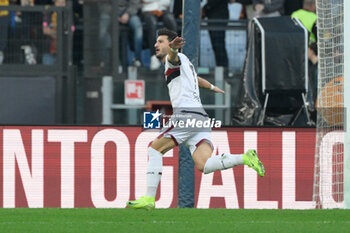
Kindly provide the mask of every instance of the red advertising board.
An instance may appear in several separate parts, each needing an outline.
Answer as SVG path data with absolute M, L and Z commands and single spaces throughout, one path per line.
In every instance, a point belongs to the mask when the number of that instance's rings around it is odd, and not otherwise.
M 108 208 L 124 208 L 127 200 L 137 198 L 144 195 L 146 179 L 147 149 L 152 140 L 158 135 L 158 131 L 144 131 L 139 127 L 111 127 L 9 126 L 0 126 L 0 206 L 9 208 L 18 207 L 51 207 L 74 208 L 85 207 Z M 258 177 L 255 171 L 245 166 L 238 166 L 234 168 L 205 175 L 196 170 L 195 177 L 195 208 L 294 208 L 298 209 L 315 208 L 312 201 L 314 161 L 315 129 L 267 128 L 223 128 L 212 132 L 212 139 L 215 154 L 226 152 L 241 154 L 248 149 L 256 149 L 266 168 L 266 176 L 262 178 Z M 156 207 L 160 208 L 177 207 L 178 148 L 176 148 L 165 154 L 162 181 L 158 190 Z

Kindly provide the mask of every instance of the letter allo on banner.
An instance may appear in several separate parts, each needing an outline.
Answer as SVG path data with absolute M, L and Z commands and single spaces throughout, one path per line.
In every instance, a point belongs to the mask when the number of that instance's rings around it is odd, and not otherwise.
M 145 103 L 145 84 L 144 80 L 130 81 L 132 80 L 125 80 L 124 84 L 125 94 L 125 104 L 130 105 L 144 105 Z

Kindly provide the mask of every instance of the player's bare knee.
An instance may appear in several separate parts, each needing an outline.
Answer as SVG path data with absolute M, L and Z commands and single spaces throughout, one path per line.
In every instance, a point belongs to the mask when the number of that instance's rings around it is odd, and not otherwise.
M 153 145 L 153 142 L 150 147 L 151 147 L 155 150 L 156 150 L 162 154 L 164 154 L 170 150 L 172 149 L 171 147 L 170 149 L 168 145 L 163 145 L 159 146 Z
M 151 143 L 151 147 L 161 153 L 164 154 L 176 146 L 175 142 L 170 138 L 166 138 L 162 137 L 161 138 L 157 138 Z

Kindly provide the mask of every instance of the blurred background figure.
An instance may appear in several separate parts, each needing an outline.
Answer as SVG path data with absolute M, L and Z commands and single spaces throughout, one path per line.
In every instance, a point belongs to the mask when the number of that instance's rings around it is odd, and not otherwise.
M 182 19 L 183 17 L 182 13 L 183 9 L 183 0 L 173 0 L 174 3 L 173 4 L 172 12 L 175 18 L 175 19 L 179 20 L 177 19 Z
M 290 15 L 295 11 L 301 9 L 303 6 L 303 0 L 285 0 L 284 7 L 284 14 L 286 15 Z
M 10 15 L 8 11 L 0 11 L 0 64 L 2 64 L 4 60 L 4 55 L 5 57 L 4 50 L 6 49 L 7 45 L 8 35 L 8 31 L 10 23 Z M 9 0 L 0 0 L 0 6 L 5 6 L 9 5 Z
M 56 47 L 57 25 L 57 13 L 55 12 L 46 12 L 48 13 L 44 13 L 43 26 L 43 33 L 46 37 L 45 44 L 45 46 L 43 54 L 43 64 L 50 65 L 51 65 L 55 64 L 56 58 Z M 59 7 L 63 7 L 66 6 L 66 0 L 54 0 L 54 5 Z
M 43 31 L 42 27 L 43 23 L 43 12 L 22 12 L 17 15 L 19 20 L 16 23 L 16 27 L 20 29 L 21 38 L 22 38 L 20 47 L 24 54 L 24 63 L 32 65 L 42 62 L 43 49 L 42 45 Z M 26 7 L 31 6 L 52 4 L 53 0 L 19 0 L 21 5 Z
M 43 35 L 43 12 L 33 11 L 20 11 L 16 12 L 11 12 L 10 33 L 9 50 L 11 50 L 11 56 L 9 56 L 7 61 L 10 63 L 23 63 L 33 65 L 41 62 L 44 50 Z M 13 4 L 20 5 L 24 7 L 32 7 L 36 5 L 45 5 L 52 4 L 52 0 L 10 0 L 10 3 Z
M 284 15 L 284 0 L 253 0 L 254 12 L 254 16 L 257 17 L 271 17 Z
M 142 9 L 143 21 L 145 22 L 147 29 L 147 36 L 148 46 L 151 52 L 150 70 L 156 70 L 160 68 L 161 64 L 155 54 L 154 44 L 156 40 L 157 22 L 162 20 L 164 27 L 177 32 L 177 24 L 174 15 L 170 11 L 172 0 L 142 0 Z
M 111 4 L 107 3 L 100 3 L 102 4 L 98 4 L 99 12 L 100 15 L 99 20 L 99 44 L 100 48 L 99 50 L 100 66 L 108 70 L 109 70 L 110 58 L 110 53 L 112 45 L 112 41 L 110 32 L 111 18 Z
M 131 30 L 133 35 L 132 40 L 132 46 L 134 50 L 134 58 L 132 64 L 132 65 L 136 67 L 140 67 L 142 65 L 141 62 L 141 57 L 143 37 L 143 28 L 142 23 L 139 16 L 138 17 L 138 13 L 141 8 L 142 4 L 141 5 L 141 0 L 119 0 L 119 17 L 118 19 L 121 24 L 127 25 L 129 26 Z
M 228 65 L 228 61 L 226 49 L 225 36 L 225 31 L 219 30 L 209 30 L 210 39 L 215 55 L 216 66 L 227 67 Z M 202 17 L 210 19 L 223 19 L 228 20 L 229 18 L 228 6 L 229 0 L 208 0 L 204 6 L 202 10 Z M 227 22 L 225 23 L 208 23 L 208 26 L 212 27 L 219 26 L 226 26 Z
M 316 40 L 317 35 L 316 20 L 317 22 L 316 7 L 315 0 L 304 0 L 303 3 L 303 8 L 293 12 L 291 15 L 292 18 L 298 18 L 301 22 L 307 29 L 309 33 L 309 44 L 311 44 L 316 43 L 317 39 Z
M 317 24 L 316 5 L 315 0 L 303 0 L 303 8 L 296 11 L 292 13 L 291 17 L 299 19 L 308 31 L 309 33 L 309 40 L 308 42 L 309 46 L 308 50 L 309 68 L 309 77 L 312 90 L 312 97 L 313 101 L 315 101 L 317 97 L 317 65 L 318 61 L 317 48 L 317 27 L 316 22 Z
M 142 23 L 138 14 L 141 8 L 141 0 L 118 0 L 118 11 L 119 13 L 118 20 L 120 24 L 127 25 L 131 29 L 132 37 L 132 46 L 134 50 L 134 56 L 132 64 L 133 66 L 140 67 L 141 65 L 141 58 L 143 35 L 143 30 Z M 100 58 L 101 60 L 100 66 L 103 67 L 110 64 L 110 53 L 112 45 L 112 41 L 110 32 L 111 20 L 111 10 L 112 8 L 110 3 L 103 3 L 99 5 L 100 16 L 99 27 Z M 109 70 L 110 66 L 105 69 Z
M 245 19 L 251 20 L 254 16 L 253 0 L 230 0 L 231 3 L 238 3 L 242 4 L 244 10 L 243 12 L 245 17 L 241 17 L 243 18 L 247 18 Z

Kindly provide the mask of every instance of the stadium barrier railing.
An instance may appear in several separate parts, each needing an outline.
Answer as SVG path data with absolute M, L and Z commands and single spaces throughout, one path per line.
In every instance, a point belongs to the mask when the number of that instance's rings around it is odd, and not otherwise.
M 76 71 L 72 61 L 73 45 L 72 37 L 74 32 L 72 1 L 67 1 L 66 7 L 60 7 L 49 5 L 22 6 L 16 5 L 0 6 L 0 10 L 9 12 L 8 16 L 11 19 L 8 25 L 3 25 L 3 29 L 8 31 L 8 37 L 3 42 L 7 45 L 4 51 L 4 57 L 3 64 L 0 65 L 0 77 L 54 77 L 56 80 L 56 104 L 55 109 L 56 119 L 56 123 L 74 123 L 74 97 L 74 76 Z M 45 14 L 50 21 L 55 20 L 56 37 L 52 39 L 45 35 L 43 31 L 45 22 L 44 21 Z
M 135 114 L 135 110 L 139 109 L 146 110 L 147 106 L 143 104 L 141 105 L 115 104 L 113 102 L 113 97 L 114 85 L 112 76 L 104 76 L 102 79 L 102 87 L 101 91 L 102 95 L 102 107 L 103 111 L 102 116 L 102 121 L 101 123 L 106 125 L 115 124 L 113 114 L 114 110 L 123 110 L 125 109 L 129 111 L 128 125 L 135 125 L 139 122 L 142 122 L 142 114 Z M 231 117 L 231 85 L 224 80 L 224 69 L 221 67 L 217 67 L 215 74 L 215 84 L 220 87 L 225 91 L 225 96 L 219 95 L 215 95 L 215 104 L 203 103 L 203 107 L 208 110 L 215 110 L 215 118 L 222 121 L 223 125 L 230 125 Z M 129 69 L 129 75 L 132 76 L 131 72 L 135 72 L 135 69 Z

